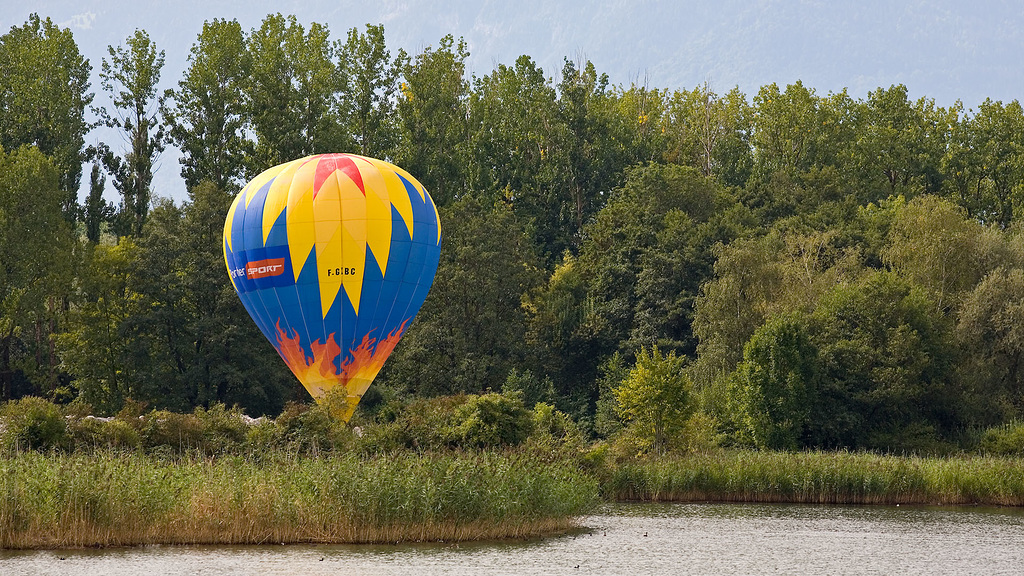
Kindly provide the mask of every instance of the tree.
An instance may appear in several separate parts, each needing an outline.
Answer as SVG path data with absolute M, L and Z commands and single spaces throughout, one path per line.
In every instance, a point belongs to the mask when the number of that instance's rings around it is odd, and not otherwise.
M 821 384 L 817 402 L 812 411 L 809 438 L 812 445 L 829 448 L 874 449 L 928 449 L 957 426 L 958 398 L 952 384 L 952 369 L 955 352 L 951 345 L 951 327 L 922 289 L 890 272 L 878 271 L 868 274 L 855 284 L 840 286 L 824 297 L 811 315 L 808 330 L 810 340 L 817 350 L 821 368 Z
M 707 82 L 689 91 L 685 90 L 675 91 L 668 100 L 666 129 L 668 142 L 664 161 L 697 167 L 706 176 L 716 178 L 728 185 L 743 186 L 748 179 L 753 161 L 749 142 L 751 126 L 751 108 L 744 95 L 736 87 L 721 97 L 712 90 Z
M 180 227 L 181 249 L 175 260 L 175 272 L 181 279 L 181 302 L 187 312 L 182 333 L 186 344 L 180 348 L 183 359 L 179 371 L 183 401 L 188 406 L 209 406 L 219 403 L 243 407 L 250 414 L 278 414 L 288 401 L 308 397 L 306 393 L 249 317 L 224 269 L 223 248 L 223 226 L 233 195 L 207 182 L 191 189 L 188 202 L 182 206 Z
M 132 239 L 128 238 L 113 246 L 102 244 L 88 247 L 66 326 L 57 339 L 63 366 L 75 377 L 74 384 L 81 398 L 101 414 L 115 414 L 128 398 L 144 402 L 155 401 L 153 392 L 143 387 L 143 376 L 149 364 L 146 346 L 138 343 L 135 335 L 128 330 L 129 320 L 145 312 L 146 305 L 131 285 L 140 261 L 139 248 Z M 133 349 L 144 353 L 137 358 L 133 353 Z
M 115 213 L 115 208 L 102 198 L 105 186 L 105 178 L 98 163 L 94 163 L 91 170 L 89 194 L 83 207 L 83 220 L 85 225 L 87 240 L 95 244 L 99 242 L 103 224 L 111 221 Z
M 557 254 L 567 248 L 576 251 L 582 242 L 584 226 L 601 207 L 612 190 L 621 183 L 624 168 L 630 164 L 624 148 L 625 134 L 615 132 L 618 127 L 613 120 L 614 102 L 608 90 L 608 78 L 606 74 L 598 74 L 592 62 L 579 65 L 566 59 L 558 86 L 557 114 L 558 126 L 551 152 L 555 175 L 551 192 L 553 196 L 552 210 L 556 210 L 559 218 L 557 232 L 552 241 L 551 252 Z
M 473 144 L 475 173 L 470 175 L 476 189 L 493 198 L 501 198 L 510 203 L 517 213 L 530 220 L 542 223 L 547 216 L 547 191 L 553 176 L 550 160 L 550 150 L 555 110 L 555 90 L 530 57 L 521 55 L 513 66 L 499 65 L 489 74 L 477 80 L 473 96 L 474 140 Z
M 1005 228 L 1009 226 L 1021 204 L 1019 188 L 1024 181 L 1024 112 L 1019 102 L 1015 100 L 1005 105 L 1001 102 L 986 99 L 969 123 L 972 123 L 975 171 L 980 164 L 980 173 L 987 183 L 987 192 L 980 217 Z
M 971 421 L 986 426 L 1021 418 L 1024 413 L 1024 270 L 1018 267 L 999 267 L 992 271 L 964 296 L 958 311 L 955 335 L 958 346 L 966 355 L 960 366 L 960 376 L 970 400 Z
M 940 310 L 947 311 L 955 308 L 961 296 L 972 289 L 989 271 L 1012 260 L 1010 248 L 1004 237 L 996 230 L 984 227 L 975 220 L 967 218 L 961 209 L 944 199 L 933 196 L 922 196 L 901 207 L 896 212 L 889 235 L 889 243 L 882 253 L 883 261 L 901 274 L 928 290 L 932 299 Z
M 525 344 L 526 318 L 522 306 L 522 296 L 540 283 L 542 278 L 532 243 L 514 213 L 501 204 L 490 205 L 474 198 L 463 198 L 440 210 L 443 231 L 441 258 L 432 288 L 414 323 L 396 348 L 383 373 L 387 382 L 418 394 L 433 395 L 500 390 L 510 371 L 525 362 L 528 351 Z
M 936 108 L 933 100 L 922 98 L 913 103 L 908 99 L 906 86 L 899 84 L 869 92 L 867 100 L 858 106 L 860 110 L 856 139 L 852 147 L 854 170 L 860 171 L 862 185 L 884 190 L 875 196 L 904 194 L 911 197 L 923 192 L 937 192 L 940 187 L 939 168 L 946 146 L 949 126 L 946 109 Z
M 59 175 L 58 186 L 48 193 L 59 195 L 63 215 L 68 222 L 74 222 L 78 213 L 77 198 L 85 156 L 83 139 L 92 126 L 85 120 L 85 111 L 94 97 L 88 92 L 91 66 L 81 55 L 69 29 L 61 29 L 48 18 L 41 20 L 37 14 L 32 14 L 24 25 L 13 28 L 0 38 L 0 146 L 12 152 L 23 145 L 34 145 L 44 154 L 51 157 Z
M 0 254 L 4 255 L 0 261 L 0 383 L 4 399 L 11 399 L 16 378 L 28 379 L 34 389 L 20 392 L 52 393 L 56 385 L 57 358 L 50 339 L 56 328 L 56 319 L 61 310 L 60 304 L 71 281 L 74 266 L 73 237 L 70 226 L 63 216 L 64 205 L 59 191 L 60 173 L 54 163 L 35 147 L 25 146 L 7 153 L 0 146 Z
M 816 351 L 809 341 L 802 319 L 797 316 L 771 318 L 757 330 L 744 347 L 743 359 L 732 376 L 730 399 L 734 406 L 732 416 L 738 425 L 739 436 L 761 449 L 782 450 L 795 450 L 802 446 L 815 398 L 817 383 L 818 361 Z
M 696 301 L 692 328 L 699 341 L 693 373 L 698 385 L 703 388 L 722 383 L 722 379 L 734 370 L 743 357 L 743 347 L 768 318 L 798 312 L 809 313 L 814 310 L 822 296 L 835 288 L 855 280 L 863 271 L 863 263 L 858 250 L 843 246 L 843 240 L 837 231 L 801 234 L 773 231 L 763 236 L 748 236 L 717 248 L 714 266 L 714 277 L 702 285 Z
M 398 139 L 398 122 L 395 112 L 395 98 L 402 69 L 406 65 L 408 58 L 404 50 L 400 50 L 393 60 L 385 44 L 383 25 L 367 25 L 365 32 L 361 34 L 356 27 L 350 30 L 346 41 L 339 49 L 339 71 L 345 82 L 344 115 L 351 130 L 356 151 L 362 155 L 384 159 L 393 158 Z
M 692 383 L 684 373 L 685 357 L 677 357 L 674 352 L 664 355 L 655 347 L 649 351 L 641 350 L 636 357 L 636 363 L 627 376 L 614 391 L 620 417 L 627 421 L 627 428 L 644 441 L 651 450 L 662 452 L 680 441 L 688 420 L 694 408 L 691 399 Z
M 701 285 L 712 273 L 713 247 L 741 234 L 744 210 L 736 206 L 718 184 L 700 175 L 695 169 L 669 165 L 651 165 L 630 171 L 625 185 L 615 193 L 587 227 L 578 258 L 566 259 L 556 270 L 546 287 L 530 295 L 531 335 L 563 397 L 582 398 L 588 412 L 600 395 L 596 385 L 598 367 L 604 358 L 618 351 L 628 357 L 637 351 L 654 345 L 683 354 L 692 353 L 696 345 L 692 331 L 693 303 Z
M 754 98 L 754 109 L 751 142 L 755 152 L 755 171 L 764 176 L 776 171 L 800 171 L 813 164 L 813 136 L 817 134 L 818 99 L 812 90 L 807 89 L 799 81 L 782 92 L 775 83 L 763 86 Z
M 140 235 L 149 211 L 154 162 L 165 145 L 164 129 L 157 117 L 157 87 L 164 62 L 164 51 L 158 51 L 146 32 L 138 30 L 126 40 L 126 46 L 108 47 L 109 60 L 103 58 L 100 76 L 102 87 L 111 95 L 116 115 L 112 117 L 104 108 L 99 111 L 104 124 L 121 131 L 130 148 L 121 158 L 106 149 L 102 155 L 104 164 L 114 177 L 114 185 L 120 192 L 122 199 L 116 226 L 118 236 Z
M 251 177 L 274 165 L 309 155 L 349 149 L 352 141 L 342 124 L 340 108 L 341 78 L 334 62 L 337 47 L 329 41 L 329 31 L 326 26 L 316 23 L 311 24 L 307 32 L 294 16 L 284 17 L 280 13 L 266 16 L 259 28 L 248 36 L 247 57 L 252 66 L 244 89 L 246 110 L 255 139 L 255 146 L 249 163 L 247 176 Z
M 188 67 L 176 90 L 167 90 L 161 101 L 161 110 L 170 138 L 183 152 L 181 174 L 189 191 L 205 179 L 221 190 L 235 190 L 240 187 L 246 154 L 250 145 L 245 136 L 248 124 L 242 89 L 251 73 L 251 61 L 245 45 L 245 36 L 238 22 L 215 19 L 205 23 L 188 56 Z
M 665 124 L 667 91 L 650 88 L 646 85 L 638 85 L 634 83 L 629 88 L 621 87 L 611 90 L 611 97 L 614 102 L 613 116 L 617 119 L 621 133 L 625 138 L 625 154 L 631 164 L 652 162 L 661 160 L 664 155 L 665 145 Z
M 465 77 L 465 62 L 469 55 L 466 42 L 461 39 L 456 43 L 450 34 L 441 39 L 436 50 L 429 47 L 404 65 L 403 78 L 397 108 L 401 125 L 401 139 L 396 154 L 398 164 L 413 174 L 429 191 L 437 206 L 444 206 L 461 197 L 465 191 L 466 164 L 469 142 L 469 84 Z

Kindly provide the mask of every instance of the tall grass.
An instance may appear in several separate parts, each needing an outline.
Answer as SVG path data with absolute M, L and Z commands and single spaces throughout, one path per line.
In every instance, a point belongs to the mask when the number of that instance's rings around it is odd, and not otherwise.
M 718 451 L 704 454 L 621 463 L 606 472 L 602 490 L 604 497 L 619 500 L 773 502 L 847 504 L 882 504 L 989 505 L 1024 506 L 1024 459 L 964 455 L 947 458 L 927 458 L 841 452 L 786 453 L 741 451 Z
M 597 481 L 561 464 L 541 462 L 520 453 L 456 453 L 419 455 L 410 453 L 374 457 L 342 456 L 309 458 L 283 452 L 259 459 L 230 456 L 215 458 L 194 457 L 166 459 L 135 453 L 104 452 L 88 455 L 23 452 L 0 456 L 0 548 L 107 546 L 155 543 L 176 544 L 314 542 L 379 542 L 480 539 L 522 537 L 569 528 L 597 501 Z

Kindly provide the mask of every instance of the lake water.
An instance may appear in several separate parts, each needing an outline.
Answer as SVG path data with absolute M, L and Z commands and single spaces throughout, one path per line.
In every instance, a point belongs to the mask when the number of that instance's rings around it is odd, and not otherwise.
M 911 575 L 1024 574 L 1024 509 L 905 507 L 856 507 L 741 504 L 614 504 L 603 506 L 584 520 L 585 528 L 568 535 L 519 542 L 366 546 L 334 545 L 148 547 L 125 549 L 51 551 L 0 551 L 0 573 L 4 576 L 64 574 L 75 575 L 299 575 L 407 575 L 426 576 L 598 574 L 602 575 L 885 574 Z

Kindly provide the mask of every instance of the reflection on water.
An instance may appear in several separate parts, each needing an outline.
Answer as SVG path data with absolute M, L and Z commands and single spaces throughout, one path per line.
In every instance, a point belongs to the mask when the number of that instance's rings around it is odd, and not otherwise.
M 585 520 L 585 529 L 573 534 L 525 542 L 399 545 L 383 546 L 310 545 L 227 547 L 151 547 L 124 549 L 52 551 L 0 551 L 0 573 L 5 576 L 47 574 L 102 575 L 174 574 L 289 575 L 312 576 L 333 574 L 445 576 L 514 574 L 524 575 L 565 574 L 635 575 L 640 574 L 807 574 L 1021 574 L 1024 570 L 1024 511 L 1017 509 L 701 504 L 607 504 Z

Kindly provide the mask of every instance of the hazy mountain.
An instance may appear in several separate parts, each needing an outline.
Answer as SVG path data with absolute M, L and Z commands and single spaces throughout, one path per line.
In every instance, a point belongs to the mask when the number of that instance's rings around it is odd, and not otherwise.
M 255 28 L 267 13 L 295 14 L 303 24 L 315 21 L 327 24 L 338 39 L 351 27 L 383 22 L 390 46 L 416 53 L 448 33 L 466 38 L 471 52 L 470 69 L 477 76 L 488 73 L 496 63 L 512 63 L 520 54 L 529 54 L 551 77 L 557 77 L 564 58 L 590 60 L 616 84 L 645 83 L 652 87 L 689 88 L 708 80 L 719 92 L 737 85 L 750 96 L 766 83 L 787 84 L 799 79 L 822 94 L 848 88 L 853 97 L 863 98 L 868 90 L 897 83 L 907 84 L 911 97 L 927 96 L 946 106 L 960 98 L 969 108 L 988 98 L 1007 101 L 1024 97 L 1024 8 L 1009 0 L 887 2 L 879 0 L 854 2 L 758 0 L 679 1 L 611 0 L 589 2 L 462 0 L 446 3 L 424 0 L 339 1 L 181 0 L 176 2 L 77 0 L 0 0 L 0 31 L 23 23 L 32 11 L 72 29 L 82 51 L 97 70 L 109 44 L 119 44 L 137 28 L 145 29 L 166 55 L 163 83 L 170 87 L 180 76 L 190 47 L 206 19 L 237 18 L 244 28 Z M 158 174 L 157 193 L 180 198 L 183 192 L 174 151 L 167 151 Z

